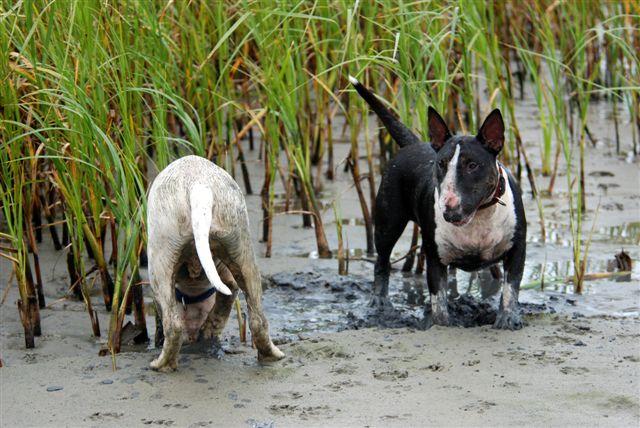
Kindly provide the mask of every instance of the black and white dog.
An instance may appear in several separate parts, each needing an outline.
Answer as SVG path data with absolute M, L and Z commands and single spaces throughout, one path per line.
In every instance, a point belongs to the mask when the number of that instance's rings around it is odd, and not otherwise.
M 350 75 L 349 79 L 359 94 L 379 117 L 400 149 L 388 165 L 382 179 L 376 199 L 375 220 L 375 242 L 377 253 L 373 291 L 372 306 L 382 308 L 389 305 L 388 290 L 391 251 L 410 220 L 421 226 L 423 247 L 427 262 L 427 279 L 431 303 L 431 322 L 440 325 L 450 325 L 447 303 L 447 266 L 473 271 L 493 266 L 502 260 L 505 271 L 500 309 L 493 327 L 503 329 L 521 329 L 522 323 L 518 306 L 518 294 L 524 266 L 526 249 L 526 221 L 520 190 L 511 173 L 496 159 L 505 141 L 503 120 L 499 110 L 493 110 L 485 120 L 476 136 L 464 136 L 452 135 L 441 116 L 431 107 L 428 112 L 430 145 L 424 143 L 395 117 L 370 91 Z

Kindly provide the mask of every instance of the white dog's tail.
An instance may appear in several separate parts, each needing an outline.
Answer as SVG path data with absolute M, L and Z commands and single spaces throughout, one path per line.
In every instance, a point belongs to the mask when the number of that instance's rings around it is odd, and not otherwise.
M 210 231 L 212 218 L 213 200 L 212 191 L 205 186 L 200 184 L 196 184 L 191 187 L 190 192 L 191 221 L 196 250 L 201 264 L 207 276 L 213 287 L 223 294 L 228 295 L 232 294 L 229 288 L 222 282 L 217 271 L 213 260 L 209 242 Z

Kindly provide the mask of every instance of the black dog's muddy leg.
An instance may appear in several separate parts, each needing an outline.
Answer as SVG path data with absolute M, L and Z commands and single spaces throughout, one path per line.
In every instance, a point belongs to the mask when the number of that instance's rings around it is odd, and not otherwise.
M 371 299 L 369 306 L 378 309 L 393 307 L 388 297 L 388 290 L 389 276 L 391 267 L 390 262 L 390 256 L 394 246 L 404 230 L 408 221 L 403 219 L 397 218 L 394 219 L 383 215 L 376 215 L 376 226 L 375 241 L 377 253 L 377 258 L 374 270 L 374 281 Z
M 427 282 L 430 294 L 431 306 L 431 318 L 427 324 L 435 324 L 443 326 L 448 326 L 450 322 L 447 303 L 447 290 L 448 286 L 447 281 L 447 267 L 441 263 L 436 257 L 429 257 L 427 260 Z
M 371 297 L 369 304 L 370 307 L 379 309 L 383 309 L 386 307 L 391 307 L 392 305 L 388 297 L 388 286 L 390 270 L 390 262 L 389 255 L 384 256 L 378 255 L 374 270 L 374 280 Z
M 504 266 L 505 274 L 503 278 L 503 288 L 499 312 L 493 327 L 499 329 L 517 330 L 522 328 L 523 326 L 519 308 L 518 299 L 520 285 L 523 274 L 526 252 L 526 248 L 524 242 L 517 242 L 504 259 Z

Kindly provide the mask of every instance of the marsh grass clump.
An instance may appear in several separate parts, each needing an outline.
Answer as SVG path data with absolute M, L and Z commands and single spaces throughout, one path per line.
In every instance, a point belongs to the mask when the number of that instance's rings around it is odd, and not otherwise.
M 138 327 L 145 328 L 139 268 L 145 245 L 145 193 L 153 174 L 177 157 L 189 154 L 204 156 L 228 170 L 252 194 L 260 185 L 263 219 L 261 236 L 267 258 L 272 254 L 276 185 L 285 189 L 287 201 L 298 199 L 302 209 L 291 213 L 302 216 L 303 227 L 313 227 L 319 257 L 332 257 L 318 193 L 335 177 L 338 168 L 345 166 L 353 178 L 366 228 L 367 253 L 373 253 L 372 227 L 377 173 L 397 149 L 384 132 L 370 136 L 367 108 L 346 85 L 349 72 L 377 90 L 401 119 L 425 138 L 428 105 L 440 110 L 451 128 L 472 132 L 490 107 L 503 109 L 511 138 L 502 159 L 527 184 L 537 203 L 543 237 L 545 223 L 535 171 L 550 177 L 549 194 L 559 169 L 566 167 L 571 209 L 570 214 L 577 291 L 581 290 L 585 256 L 582 221 L 585 210 L 585 151 L 589 138 L 586 110 L 594 97 L 606 98 L 618 113 L 626 110 L 633 123 L 633 148 L 637 151 L 640 129 L 638 52 L 640 48 L 640 10 L 635 2 L 594 2 L 437 0 L 429 2 L 361 1 L 300 2 L 253 0 L 202 2 L 49 1 L 33 0 L 20 2 L 0 1 L 0 158 L 2 217 L 0 255 L 12 263 L 20 292 L 19 308 L 29 347 L 40 332 L 38 310 L 45 305 L 37 245 L 49 235 L 56 249 L 65 250 L 70 292 L 85 303 L 94 336 L 101 335 L 90 291 L 95 282 L 101 287 L 104 307 L 112 312 L 109 347 L 115 354 L 125 316 L 132 310 Z M 539 166 L 522 142 L 514 102 L 525 95 L 524 86 L 530 84 L 539 109 L 541 130 Z M 335 157 L 336 121 L 343 118 L 348 127 L 349 155 L 343 166 Z M 265 167 L 262 183 L 251 183 L 246 157 L 254 150 Z M 344 244 L 337 251 L 344 258 Z

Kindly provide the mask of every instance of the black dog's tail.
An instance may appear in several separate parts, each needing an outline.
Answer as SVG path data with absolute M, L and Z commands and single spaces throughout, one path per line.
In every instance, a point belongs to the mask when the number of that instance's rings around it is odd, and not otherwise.
M 401 147 L 422 142 L 418 136 L 398 120 L 390 110 L 385 107 L 371 91 L 364 86 L 355 78 L 349 75 L 348 78 L 350 82 L 355 88 L 358 93 L 367 103 L 380 119 L 396 143 Z

